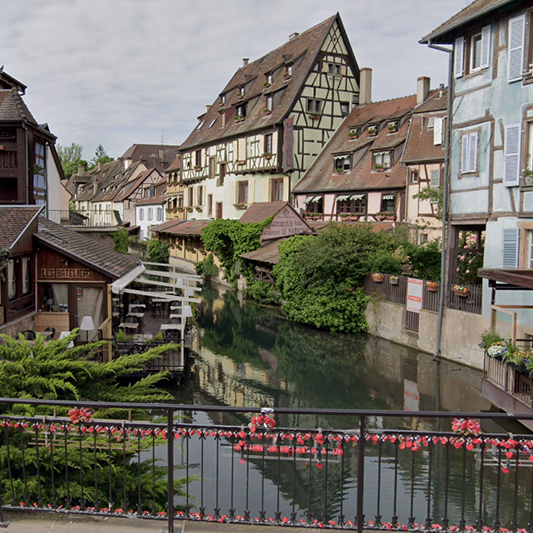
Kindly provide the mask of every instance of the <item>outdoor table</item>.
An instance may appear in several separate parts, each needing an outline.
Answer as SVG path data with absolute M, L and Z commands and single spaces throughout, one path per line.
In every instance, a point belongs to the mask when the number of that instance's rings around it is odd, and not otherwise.
M 140 300 L 134 300 L 134 301 L 130 303 L 130 308 L 133 307 L 143 307 L 145 310 L 146 308 L 146 304 L 144 304 L 144 302 Z
M 171 314 L 169 317 L 169 319 L 180 319 L 180 322 L 182 318 L 183 318 L 181 314 Z
M 167 324 L 162 324 L 160 328 L 162 330 L 160 331 L 175 330 L 180 330 L 184 329 L 184 325 L 175 323 L 165 323 Z
M 119 328 L 128 329 L 132 329 L 136 330 L 138 329 L 140 325 L 139 323 L 128 322 L 124 322 L 118 325 Z
M 175 305 L 171 305 L 170 308 L 171 313 L 173 311 L 181 310 L 182 308 L 181 304 L 180 306 Z

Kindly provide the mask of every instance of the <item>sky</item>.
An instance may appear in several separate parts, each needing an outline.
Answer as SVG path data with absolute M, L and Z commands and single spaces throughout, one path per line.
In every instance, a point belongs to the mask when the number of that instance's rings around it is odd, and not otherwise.
M 286 42 L 290 34 L 304 31 L 339 11 L 359 66 L 373 68 L 373 101 L 414 94 L 418 76 L 430 76 L 432 88 L 447 82 L 448 54 L 417 44 L 421 38 L 468 4 L 470 0 L 82 0 L 3 0 L 2 5 L 2 28 L 0 32 L 0 62 L 6 72 L 28 86 L 25 100 L 38 123 L 47 123 L 61 145 L 82 144 L 84 159 L 91 159 L 98 144 L 102 144 L 110 157 L 119 157 L 134 143 L 161 144 L 181 144 L 197 124 L 197 118 L 216 98 L 246 57 L 253 61 Z

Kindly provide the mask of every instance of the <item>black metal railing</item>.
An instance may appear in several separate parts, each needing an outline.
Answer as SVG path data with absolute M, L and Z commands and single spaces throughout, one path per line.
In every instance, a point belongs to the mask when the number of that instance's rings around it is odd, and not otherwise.
M 516 422 L 519 416 L 491 413 L 457 413 L 278 408 L 275 413 L 257 408 L 159 404 L 129 404 L 0 399 L 2 410 L 0 417 L 0 510 L 43 510 L 109 516 L 124 516 L 165 520 L 171 533 L 177 520 L 203 520 L 212 522 L 356 530 L 451 531 L 531 531 L 533 511 L 531 457 L 533 450 L 531 434 L 494 433 L 498 423 Z M 453 431 L 452 419 L 465 419 L 460 428 Z M 491 432 L 478 433 L 476 419 Z M 519 415 L 520 419 L 533 419 L 533 415 Z M 270 425 L 270 419 L 275 417 L 277 426 Z

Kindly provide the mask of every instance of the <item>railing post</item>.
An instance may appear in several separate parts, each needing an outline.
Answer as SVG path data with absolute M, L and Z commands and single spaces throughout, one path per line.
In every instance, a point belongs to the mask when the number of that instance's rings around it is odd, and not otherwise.
M 174 446 L 173 421 L 174 409 L 168 409 L 167 434 L 167 447 L 168 489 L 168 503 L 167 507 L 168 517 L 168 533 L 174 533 L 174 484 L 173 486 L 174 478 L 174 457 L 173 459 Z
M 360 415 L 359 432 L 359 444 L 358 467 L 357 496 L 357 529 L 358 533 L 363 533 L 364 523 L 364 471 L 365 449 L 365 414 Z

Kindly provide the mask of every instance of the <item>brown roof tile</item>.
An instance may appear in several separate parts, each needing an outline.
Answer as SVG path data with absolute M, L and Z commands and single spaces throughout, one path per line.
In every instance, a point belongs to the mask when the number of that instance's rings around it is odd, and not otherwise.
M 24 231 L 30 223 L 37 215 L 41 208 L 40 206 L 0 206 L 0 226 L 2 230 L 0 233 L 0 250 L 9 249 L 14 245 L 18 238 Z
M 279 263 L 279 247 L 280 243 L 287 239 L 280 239 L 273 241 L 266 244 L 262 247 L 254 251 L 246 253 L 240 255 L 240 257 L 246 259 L 256 262 L 265 263 L 273 265 Z
M 211 220 L 185 220 L 187 221 L 182 221 L 174 225 L 168 225 L 164 230 L 160 228 L 168 223 L 165 223 L 150 230 L 160 233 L 164 233 L 183 236 L 200 236 L 203 229 L 213 221 Z M 168 221 L 172 223 L 176 221 Z
M 427 128 L 428 119 L 422 114 L 418 114 L 413 117 L 408 138 L 406 144 L 403 157 L 403 163 L 409 163 L 439 161 L 444 161 L 445 152 L 444 143 L 437 145 L 434 144 L 434 130 Z M 445 116 L 444 112 L 439 116 Z
M 168 220 L 165 222 L 159 225 L 155 226 L 151 226 L 150 230 L 153 232 L 160 233 L 166 233 L 168 229 L 183 223 L 186 221 L 179 219 L 175 219 L 171 220 Z
M 516 3 L 512 0 L 476 0 L 467 6 L 420 40 L 420 43 L 425 44 L 431 41 L 445 43 L 451 43 L 455 36 L 452 32 L 474 19 L 482 16 L 500 7 Z
M 81 262 L 91 266 L 98 270 L 103 271 L 111 277 L 117 279 L 121 277 L 133 269 L 141 264 L 140 260 L 135 256 L 124 254 L 119 254 L 109 247 L 81 234 L 53 222 L 43 217 L 40 217 L 38 234 L 34 235 L 38 240 Z
M 239 220 L 243 223 L 253 223 L 262 222 L 268 218 L 277 214 L 284 207 L 290 204 L 287 202 L 257 202 L 251 204 Z
M 0 121 L 26 121 L 38 127 L 38 124 L 21 97 L 17 90 L 15 88 L 11 89 L 0 90 Z
M 157 168 L 160 170 L 166 170 L 161 164 L 161 162 L 169 164 L 174 161 L 177 155 L 179 147 L 178 145 L 137 144 L 133 144 L 119 159 L 130 159 L 134 162 L 143 161 L 147 168 Z M 163 158 L 159 156 L 161 149 L 163 152 Z M 152 157 L 154 155 L 157 157 Z
M 182 151 L 197 146 L 211 143 L 217 140 L 236 136 L 246 132 L 265 128 L 281 123 L 299 96 L 301 87 L 315 63 L 322 44 L 333 23 L 337 20 L 342 31 L 344 31 L 339 15 L 337 14 L 301 34 L 260 58 L 238 69 L 221 93 L 226 95 L 226 104 L 221 106 L 219 97 L 200 119 L 201 127 L 197 126 L 181 146 Z M 233 123 L 236 104 L 249 102 L 245 122 Z M 278 93 L 279 100 L 270 115 L 266 115 L 266 94 Z M 285 80 L 283 66 L 293 63 L 293 75 L 289 80 Z M 275 72 L 272 87 L 265 88 L 266 73 Z M 226 126 L 221 129 L 220 114 L 221 110 L 226 110 Z M 238 88 L 245 84 L 246 91 L 243 97 L 239 99 Z M 356 78 L 359 79 L 359 69 L 356 62 L 353 67 Z

